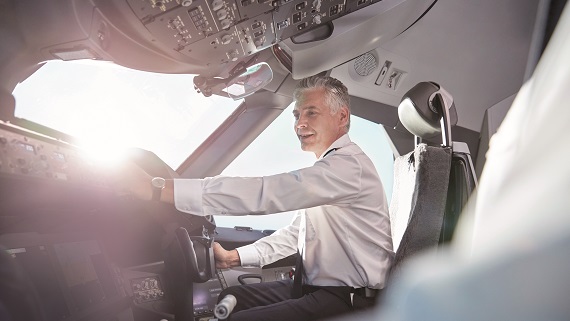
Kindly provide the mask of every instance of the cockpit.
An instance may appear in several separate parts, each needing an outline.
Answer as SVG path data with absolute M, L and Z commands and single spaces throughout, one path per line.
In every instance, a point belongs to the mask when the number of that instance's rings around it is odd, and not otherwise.
M 0 1 L 0 246 L 2 253 L 0 267 L 0 316 L 9 321 L 32 320 L 91 321 L 214 320 L 219 293 L 230 286 L 292 279 L 296 262 L 294 255 L 262 267 L 216 268 L 212 246 L 215 241 L 230 249 L 248 245 L 286 226 L 293 218 L 293 212 L 244 216 L 212 215 L 202 217 L 184 214 L 171 205 L 138 199 L 126 193 L 118 193 L 108 178 L 126 161 L 133 161 L 154 177 L 199 179 L 217 176 L 261 177 L 313 166 L 315 155 L 301 151 L 293 129 L 294 88 L 302 78 L 316 75 L 331 76 L 343 82 L 350 92 L 351 114 L 350 138 L 369 156 L 383 184 L 387 200 L 400 200 L 399 159 L 408 156 L 404 168 L 416 165 L 409 157 L 421 144 L 450 150 L 451 176 L 445 180 L 454 201 L 443 201 L 442 218 L 433 248 L 452 242 L 458 216 L 475 189 L 484 167 L 491 137 L 496 133 L 522 85 L 530 79 L 558 21 L 566 1 L 521 1 L 391 0 L 41 0 Z M 437 113 L 428 133 L 414 131 L 398 108 L 418 85 L 427 86 L 429 101 L 440 98 L 447 118 L 442 120 L 437 106 L 411 122 L 422 122 Z M 407 227 L 413 215 L 402 220 L 401 242 L 408 243 Z M 470 178 L 457 184 L 448 183 L 467 172 Z M 423 240 L 413 246 L 423 249 L 429 244 Z

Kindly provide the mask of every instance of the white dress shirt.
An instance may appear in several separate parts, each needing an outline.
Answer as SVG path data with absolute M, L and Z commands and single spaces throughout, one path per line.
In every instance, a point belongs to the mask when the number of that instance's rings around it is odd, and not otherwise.
M 238 248 L 242 266 L 262 266 L 296 253 L 298 248 L 303 255 L 306 284 L 324 286 L 343 286 L 383 288 L 386 274 L 393 257 L 391 234 L 386 196 L 380 179 L 372 162 L 354 142 L 345 134 L 332 144 L 323 155 L 313 166 L 290 172 L 271 176 L 249 178 L 235 177 L 217 177 L 202 179 L 175 179 L 174 184 L 175 205 L 178 210 L 196 215 L 248 215 L 277 213 L 299 209 L 290 225 L 250 245 Z

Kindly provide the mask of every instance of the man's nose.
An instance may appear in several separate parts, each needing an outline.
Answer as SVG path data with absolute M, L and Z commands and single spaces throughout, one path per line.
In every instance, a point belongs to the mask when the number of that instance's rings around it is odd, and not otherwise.
M 303 128 L 307 127 L 307 125 L 305 119 L 302 117 L 298 117 L 300 118 L 296 121 L 295 128 Z

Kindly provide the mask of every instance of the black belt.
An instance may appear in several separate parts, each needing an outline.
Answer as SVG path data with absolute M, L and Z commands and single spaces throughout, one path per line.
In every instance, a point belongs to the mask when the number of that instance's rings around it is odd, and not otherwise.
M 379 289 L 373 289 L 364 287 L 362 288 L 355 288 L 353 291 L 354 294 L 365 298 L 375 298 L 373 297 L 379 296 L 378 295 L 380 291 Z
M 303 284 L 302 287 L 302 295 L 308 294 L 320 290 L 328 290 L 341 289 L 347 292 L 353 293 L 358 296 L 365 298 L 374 298 L 378 296 L 381 290 L 377 289 L 373 289 L 364 287 L 360 288 L 354 288 L 347 286 L 319 286 L 307 285 Z

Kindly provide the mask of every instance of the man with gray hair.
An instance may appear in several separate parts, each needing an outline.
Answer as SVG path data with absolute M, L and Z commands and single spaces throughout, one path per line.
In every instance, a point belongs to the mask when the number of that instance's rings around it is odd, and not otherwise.
M 203 179 L 168 179 L 160 197 L 160 201 L 173 203 L 179 211 L 197 215 L 208 215 L 225 213 L 225 215 L 270 214 L 298 210 L 291 224 L 252 244 L 228 251 L 217 243 L 213 244 L 217 268 L 224 269 L 239 266 L 263 266 L 297 253 L 299 257 L 295 279 L 235 286 L 226 289 L 219 295 L 219 301 L 230 293 L 237 298 L 237 304 L 228 319 L 233 321 L 278 320 L 315 320 L 342 314 L 372 306 L 378 291 L 384 287 L 387 272 L 392 261 L 393 254 L 387 201 L 381 181 L 371 160 L 348 136 L 350 124 L 350 108 L 348 90 L 339 80 L 329 77 L 314 76 L 301 80 L 294 92 L 295 104 L 293 113 L 295 120 L 294 129 L 303 150 L 313 152 L 318 160 L 312 166 L 294 171 L 265 177 L 215 177 Z M 151 199 L 150 176 L 139 176 L 139 187 L 131 185 L 130 191 L 144 199 Z
M 384 286 L 385 276 L 393 255 L 388 211 L 384 190 L 378 175 L 371 161 L 348 136 L 350 125 L 350 107 L 348 89 L 335 78 L 314 76 L 301 80 L 294 92 L 295 105 L 293 113 L 295 119 L 294 130 L 301 144 L 302 150 L 313 152 L 318 161 L 311 167 L 267 178 L 277 188 L 266 188 L 272 196 L 259 194 L 264 201 L 274 198 L 283 207 L 277 211 L 306 208 L 298 211 L 290 225 L 250 245 L 226 252 L 218 243 L 214 245 L 217 267 L 226 268 L 237 266 L 262 266 L 298 252 L 302 261 L 303 273 L 296 272 L 297 278 L 302 277 L 303 283 L 297 293 L 293 282 L 289 280 L 229 287 L 220 294 L 220 299 L 231 293 L 237 298 L 237 305 L 229 320 L 314 320 L 342 314 L 373 305 L 376 293 Z

